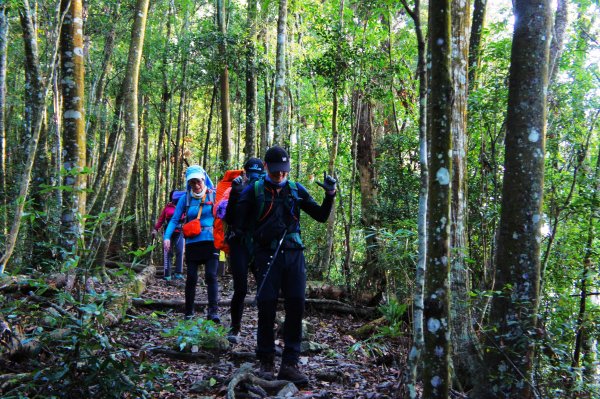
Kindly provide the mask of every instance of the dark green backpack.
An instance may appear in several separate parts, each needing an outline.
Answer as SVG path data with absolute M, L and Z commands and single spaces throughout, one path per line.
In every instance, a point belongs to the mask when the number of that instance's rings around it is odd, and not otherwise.
M 263 215 L 265 199 L 264 198 L 264 179 L 259 179 L 254 184 L 254 189 L 255 197 L 256 201 L 259 206 L 259 210 L 257 214 L 256 221 L 260 221 L 264 220 L 271 210 L 270 207 L 264 215 Z M 296 203 L 300 201 L 300 198 L 298 194 L 298 187 L 296 183 L 292 181 L 288 180 L 289 186 L 291 191 L 292 197 Z

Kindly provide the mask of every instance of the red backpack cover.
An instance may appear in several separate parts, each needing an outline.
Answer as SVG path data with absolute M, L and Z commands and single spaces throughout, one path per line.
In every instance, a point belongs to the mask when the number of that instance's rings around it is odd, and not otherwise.
M 227 170 L 225 173 L 223 178 L 218 182 L 216 192 L 215 206 L 213 207 L 214 225 L 213 229 L 214 243 L 216 248 L 223 251 L 228 254 L 229 252 L 229 247 L 225 240 L 225 229 L 224 222 L 221 218 L 217 217 L 217 210 L 221 201 L 228 200 L 231 185 L 233 180 L 242 174 L 243 170 L 239 169 L 240 170 Z

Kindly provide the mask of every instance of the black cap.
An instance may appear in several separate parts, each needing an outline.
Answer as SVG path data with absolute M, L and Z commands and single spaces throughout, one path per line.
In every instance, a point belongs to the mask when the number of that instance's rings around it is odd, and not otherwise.
M 265 158 L 265 162 L 270 172 L 274 173 L 283 171 L 288 173 L 290 170 L 290 161 L 288 153 L 281 147 L 277 146 L 273 146 L 266 151 Z
M 250 157 L 245 163 L 243 167 L 247 174 L 253 172 L 257 173 L 261 173 L 265 170 L 264 169 L 263 163 L 261 159 L 253 157 Z

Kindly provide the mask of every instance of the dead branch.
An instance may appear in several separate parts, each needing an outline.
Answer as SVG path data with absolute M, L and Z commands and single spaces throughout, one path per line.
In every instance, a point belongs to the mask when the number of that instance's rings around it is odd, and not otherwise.
M 373 308 L 347 304 L 336 300 L 318 299 L 312 299 L 306 299 L 306 306 L 307 310 L 321 311 L 326 312 L 342 314 L 352 314 L 364 318 L 371 318 L 378 315 L 377 309 Z M 168 300 L 145 298 L 133 298 L 132 302 L 134 306 L 142 307 L 152 309 L 183 309 L 184 305 L 184 301 L 180 300 Z M 219 301 L 219 306 L 230 306 L 230 300 L 223 300 Z M 201 306 L 208 306 L 208 301 L 196 301 L 196 305 Z M 244 304 L 249 305 L 253 303 L 253 299 L 247 298 Z M 283 304 L 283 299 L 279 301 Z

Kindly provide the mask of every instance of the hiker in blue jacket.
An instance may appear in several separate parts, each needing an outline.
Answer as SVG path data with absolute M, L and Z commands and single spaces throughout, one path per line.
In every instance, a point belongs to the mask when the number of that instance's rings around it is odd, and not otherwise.
M 228 225 L 227 242 L 230 248 L 229 263 L 233 279 L 234 292 L 231 301 L 230 309 L 231 315 L 231 323 L 228 336 L 228 340 L 233 343 L 237 343 L 240 330 L 244 306 L 244 301 L 248 291 L 248 271 L 252 260 L 251 251 L 252 241 L 250 235 L 242 231 L 234 229 L 237 217 L 235 212 L 240 195 L 244 188 L 255 185 L 253 184 L 263 177 L 264 169 L 262 159 L 251 157 L 244 163 L 244 175 L 238 177 L 232 181 L 231 189 L 225 215 L 225 220 Z
M 205 280 L 207 288 L 208 300 L 207 319 L 219 323 L 218 304 L 218 282 L 217 278 L 218 258 L 218 252 L 214 246 L 213 229 L 214 218 L 212 208 L 214 204 L 215 196 L 214 185 L 203 168 L 195 164 L 186 169 L 186 179 L 187 193 L 179 199 L 177 206 L 164 234 L 164 250 L 168 251 L 171 246 L 171 237 L 182 214 L 186 214 L 185 223 L 189 223 L 195 219 L 199 219 L 201 228 L 199 234 L 192 236 L 186 236 L 185 251 L 186 256 L 187 274 L 185 290 L 185 319 L 191 319 L 194 314 L 194 306 L 198 274 L 198 269 L 201 264 L 205 264 Z
M 274 378 L 274 325 L 278 297 L 281 289 L 284 300 L 285 318 L 283 335 L 285 344 L 278 379 L 287 380 L 299 385 L 308 384 L 308 378 L 298 368 L 298 364 L 301 344 L 302 320 L 305 307 L 305 297 L 306 279 L 304 249 L 300 233 L 300 209 L 305 212 L 314 219 L 320 222 L 326 222 L 331 211 L 336 191 L 336 180 L 324 174 L 324 183 L 318 183 L 326 192 L 322 204 L 318 205 L 305 188 L 298 183 L 289 181 L 290 162 L 288 153 L 280 146 L 273 146 L 267 150 L 265 157 L 266 177 L 252 186 L 248 186 L 241 194 L 236 210 L 238 228 L 246 228 L 253 233 L 255 263 L 258 270 L 258 290 L 257 294 L 258 322 L 256 355 L 260 363 L 260 374 L 265 378 Z M 275 253 L 282 238 L 280 249 Z M 272 256 L 274 261 L 269 265 Z

